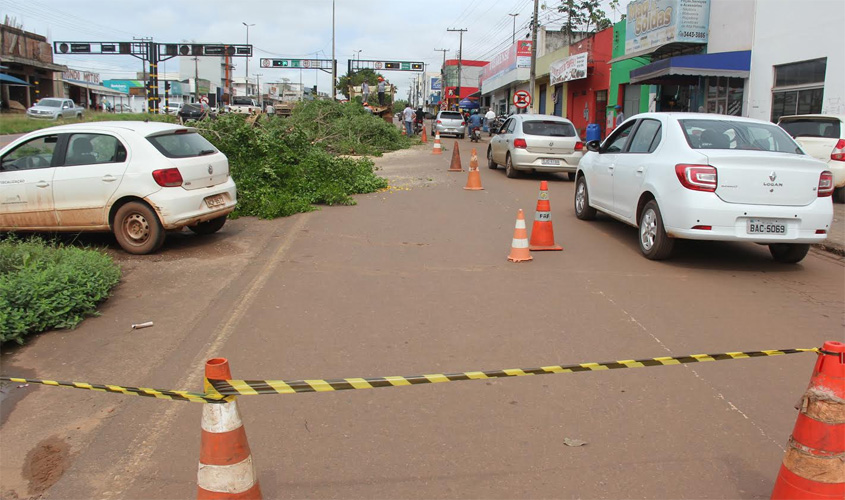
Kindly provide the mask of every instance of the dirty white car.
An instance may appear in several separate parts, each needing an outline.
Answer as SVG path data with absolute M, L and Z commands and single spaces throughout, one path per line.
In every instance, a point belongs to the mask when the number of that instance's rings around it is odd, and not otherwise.
M 229 174 L 228 158 L 193 129 L 171 124 L 126 121 L 75 124 L 48 128 L 27 134 L 0 150 L 0 231 L 112 231 L 121 246 L 129 253 L 144 254 L 156 251 L 165 241 L 165 231 L 187 227 L 198 234 L 209 234 L 220 230 L 236 205 L 236 186 Z

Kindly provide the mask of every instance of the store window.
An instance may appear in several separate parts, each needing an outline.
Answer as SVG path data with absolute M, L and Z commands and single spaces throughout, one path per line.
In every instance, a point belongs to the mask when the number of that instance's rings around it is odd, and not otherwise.
M 771 122 L 777 122 L 780 117 L 785 115 L 808 114 L 821 114 L 824 90 L 824 82 L 826 70 L 826 57 L 814 60 L 782 65 L 774 67 L 775 85 L 772 91 L 772 101 Z
M 704 110 L 708 113 L 724 114 L 738 116 L 742 115 L 742 107 L 744 80 L 740 78 L 718 77 L 707 77 L 705 83 L 706 87 Z

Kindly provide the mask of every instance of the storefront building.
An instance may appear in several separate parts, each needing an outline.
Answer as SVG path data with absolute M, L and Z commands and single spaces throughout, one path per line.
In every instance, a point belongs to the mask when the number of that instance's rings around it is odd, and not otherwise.
M 63 92 L 60 74 L 69 68 L 53 62 L 52 46 L 46 41 L 46 37 L 3 24 L 0 27 L 0 66 L 4 66 L 3 73 L 27 83 L 29 85 L 9 85 L 0 83 L 0 101 L 4 110 L 8 109 L 11 102 L 18 103 L 14 105 L 21 111 L 33 105 L 35 101 L 45 97 L 61 97 Z
M 107 102 L 111 104 L 119 103 L 122 104 L 128 104 L 128 93 L 101 85 L 99 74 L 90 72 L 69 69 L 63 73 L 64 97 L 71 99 L 78 105 L 87 109 L 104 109 Z
M 610 73 L 611 68 L 609 62 L 611 58 L 613 31 L 612 26 L 589 37 L 574 43 L 569 48 L 570 56 L 551 65 L 551 83 L 554 87 L 565 81 L 566 89 L 561 88 L 566 98 L 566 118 L 572 121 L 582 138 L 586 136 L 587 125 L 594 123 L 599 124 L 602 139 L 606 134 L 605 118 L 609 95 Z
M 531 93 L 533 89 L 529 89 L 532 44 L 530 40 L 519 40 L 497 55 L 488 65 L 484 67 L 481 76 L 481 92 L 482 108 L 490 108 L 498 115 L 505 115 L 517 112 L 524 112 L 528 110 L 519 110 L 512 104 L 512 95 L 519 90 L 525 90 Z
M 483 69 L 488 63 L 487 61 L 469 60 L 461 60 L 459 69 L 459 59 L 448 59 L 444 69 L 445 86 L 444 84 L 445 99 L 445 103 L 441 105 L 443 109 L 453 109 L 457 107 L 459 101 L 479 91 L 479 82 Z M 460 85 L 458 85 L 459 81 L 459 71 L 460 73 Z
M 569 46 L 565 46 L 537 58 L 535 88 L 533 94 L 533 108 L 535 113 L 564 117 L 566 112 L 565 93 L 565 83 L 561 78 L 560 62 L 566 59 L 569 55 Z M 554 63 L 556 70 L 554 77 L 551 73 L 551 68 Z M 552 85 L 552 77 L 556 82 Z
M 650 106 L 654 101 L 653 87 L 649 85 L 630 84 L 630 72 L 645 65 L 640 58 L 632 58 L 619 61 L 612 64 L 609 91 L 609 104 L 606 112 L 605 127 L 607 131 L 611 131 L 622 122 L 625 118 L 630 117 L 642 112 L 650 112 Z M 612 57 L 615 59 L 625 55 L 626 28 L 627 24 L 624 20 L 614 24 Z M 621 108 L 616 111 L 617 104 Z

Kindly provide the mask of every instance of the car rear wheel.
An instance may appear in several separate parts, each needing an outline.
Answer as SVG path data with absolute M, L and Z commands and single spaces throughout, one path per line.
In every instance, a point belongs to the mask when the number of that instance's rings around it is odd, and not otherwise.
M 506 176 L 509 178 L 516 178 L 519 176 L 519 172 L 513 167 L 512 159 L 509 153 L 506 157 Z
M 674 247 L 674 240 L 666 234 L 659 208 L 656 201 L 652 200 L 646 204 L 640 217 L 639 230 L 639 244 L 642 254 L 647 258 L 651 260 L 662 260 L 668 258 L 671 254 Z
M 845 203 L 845 187 L 835 188 L 833 195 L 833 201 L 837 203 Z
M 498 165 L 494 162 L 492 152 L 492 148 L 488 147 L 487 155 L 488 163 L 488 168 L 492 169 L 496 169 Z
M 597 210 L 589 205 L 589 196 L 585 178 L 583 175 L 577 180 L 576 191 L 574 201 L 574 205 L 576 217 L 581 220 L 591 220 L 595 219 Z
M 227 217 L 226 215 L 207 221 L 198 223 L 194 226 L 188 226 L 189 229 L 196 234 L 201 235 L 207 235 L 212 234 L 220 230 L 225 224 Z
M 782 243 L 780 244 L 770 244 L 769 247 L 770 252 L 774 260 L 781 263 L 788 263 L 790 264 L 799 262 L 804 259 L 810 248 L 810 244 L 788 244 Z
M 129 202 L 119 208 L 114 217 L 113 230 L 115 237 L 122 248 L 129 253 L 140 255 L 147 254 L 155 251 L 163 244 L 165 237 L 165 232 L 155 212 L 146 204 L 139 202 Z

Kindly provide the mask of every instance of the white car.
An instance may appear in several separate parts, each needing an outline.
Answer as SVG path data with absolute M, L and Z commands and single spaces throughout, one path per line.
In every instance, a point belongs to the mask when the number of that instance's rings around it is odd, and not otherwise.
M 722 115 L 690 113 L 644 113 L 628 119 L 603 142 L 592 141 L 587 144 L 588 151 L 578 166 L 574 204 L 578 219 L 592 219 L 598 210 L 639 229 L 639 246 L 645 257 L 655 260 L 669 258 L 676 238 L 699 240 L 742 241 L 767 244 L 774 259 L 781 262 L 794 263 L 804 259 L 810 244 L 825 240 L 832 221 L 833 176 L 825 164 L 805 154 L 783 129 L 765 121 Z
M 511 116 L 503 123 L 496 136 L 490 139 L 487 152 L 488 167 L 495 170 L 500 164 L 505 166 L 506 174 L 509 178 L 517 177 L 520 172 L 566 172 L 570 180 L 574 180 L 577 167 L 583 155 L 583 144 L 573 124 L 567 119 L 550 115 L 519 114 Z
M 806 153 L 828 164 L 828 169 L 833 173 L 835 190 L 833 196 L 834 200 L 839 203 L 845 203 L 845 115 L 795 115 L 780 117 L 778 124 L 786 131 L 799 143 Z
M 157 250 L 164 242 L 166 230 L 187 227 L 198 234 L 210 234 L 222 228 L 228 215 L 236 206 L 236 186 L 229 174 L 228 159 L 194 129 L 160 122 L 125 121 L 84 123 L 46 128 L 25 135 L 0 150 L 0 231 L 112 231 L 121 246 L 129 253 L 144 254 Z

